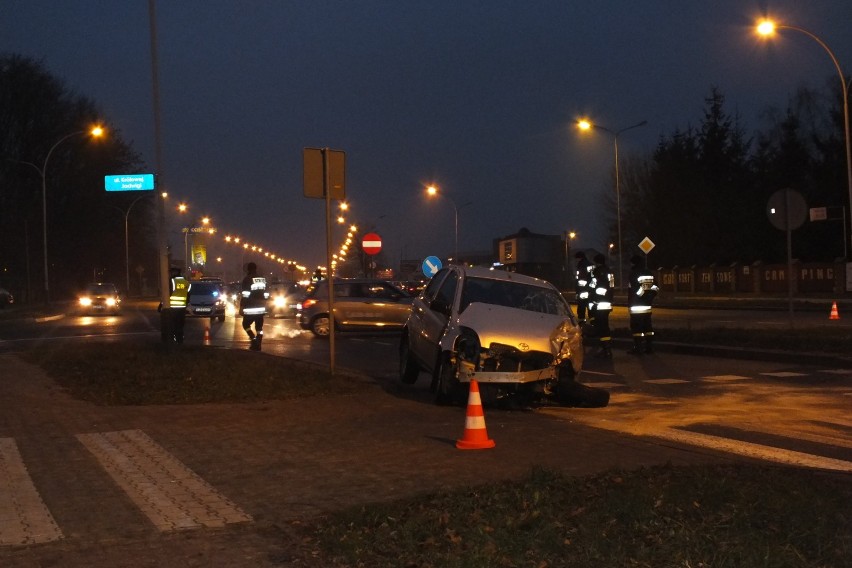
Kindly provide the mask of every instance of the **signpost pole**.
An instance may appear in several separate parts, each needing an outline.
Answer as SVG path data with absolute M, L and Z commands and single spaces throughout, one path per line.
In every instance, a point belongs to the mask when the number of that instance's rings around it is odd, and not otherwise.
M 323 161 L 323 192 L 325 199 L 326 233 L 327 247 L 327 278 L 328 301 L 329 313 L 328 318 L 329 324 L 330 372 L 333 376 L 335 372 L 335 339 L 334 308 L 334 274 L 332 262 L 332 235 L 331 212 L 331 195 L 329 179 L 330 175 L 329 158 L 329 149 L 325 147 L 322 151 Z

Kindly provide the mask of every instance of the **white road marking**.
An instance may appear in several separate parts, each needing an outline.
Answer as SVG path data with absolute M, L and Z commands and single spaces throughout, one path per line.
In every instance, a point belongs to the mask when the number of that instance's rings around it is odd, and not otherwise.
M 140 430 L 119 431 L 76 435 L 78 440 L 91 452 L 116 482 L 159 530 L 164 531 L 203 527 L 221 527 L 229 523 L 252 521 L 252 517 L 242 511 Z
M 762 445 L 704 434 L 674 429 L 665 429 L 665 430 L 649 434 L 651 436 L 677 442 L 704 447 L 744 456 L 773 462 L 814 468 L 848 472 L 852 472 L 852 462 Z
M 26 469 L 14 439 L 10 438 L 0 438 L 0 545 L 21 545 L 47 542 L 62 539 L 63 535 L 37 491 Z
M 688 383 L 689 381 L 681 379 L 650 379 L 642 382 L 653 384 L 660 384 L 658 385 L 667 384 L 679 384 Z
M 745 380 L 750 380 L 751 377 L 735 375 L 717 375 L 713 376 L 706 376 L 701 379 L 712 382 L 725 382 Z

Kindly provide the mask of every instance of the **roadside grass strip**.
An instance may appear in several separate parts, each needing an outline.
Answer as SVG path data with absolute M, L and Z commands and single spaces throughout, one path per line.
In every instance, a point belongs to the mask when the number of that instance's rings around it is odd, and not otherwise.
M 90 451 L 116 482 L 160 531 L 192 529 L 202 527 L 221 527 L 227 524 L 253 521 L 251 516 L 242 511 L 140 430 L 77 434 L 78 440 Z
M 0 438 L 0 545 L 20 545 L 42 543 L 62 539 L 63 535 L 36 489 L 28 473 L 14 439 L 10 438 Z

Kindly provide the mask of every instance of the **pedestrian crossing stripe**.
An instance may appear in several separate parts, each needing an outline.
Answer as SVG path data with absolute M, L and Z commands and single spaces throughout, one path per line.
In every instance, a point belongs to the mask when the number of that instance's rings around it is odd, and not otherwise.
M 689 381 L 681 379 L 672 379 L 651 379 L 643 381 L 643 382 L 651 384 L 657 384 L 661 385 L 666 384 L 679 384 L 688 383 Z
M 41 543 L 62 539 L 63 535 L 35 487 L 23 461 L 14 439 L 10 438 L 0 438 L 0 545 L 21 545 Z
M 750 380 L 751 377 L 735 375 L 717 375 L 713 376 L 707 376 L 702 379 L 707 381 L 714 382 L 727 382 L 745 380 Z
M 187 529 L 202 527 L 221 527 L 225 524 L 252 521 L 251 517 L 228 500 L 143 432 L 139 430 L 120 431 L 85 434 L 75 436 L 95 457 L 117 484 L 144 513 L 159 530 L 164 531 Z

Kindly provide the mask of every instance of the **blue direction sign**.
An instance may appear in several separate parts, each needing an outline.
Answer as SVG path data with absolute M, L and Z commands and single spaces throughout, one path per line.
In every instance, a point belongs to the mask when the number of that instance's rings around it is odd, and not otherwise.
M 422 271 L 425 276 L 431 277 L 435 275 L 442 267 L 442 262 L 438 257 L 434 256 L 429 256 L 422 262 Z
M 118 174 L 114 175 L 109 175 L 105 176 L 105 187 L 106 191 L 126 191 L 149 190 L 155 189 L 155 185 L 154 174 Z

